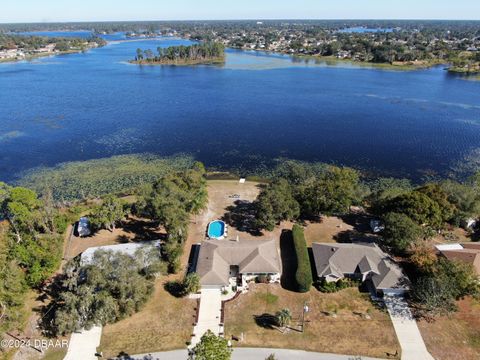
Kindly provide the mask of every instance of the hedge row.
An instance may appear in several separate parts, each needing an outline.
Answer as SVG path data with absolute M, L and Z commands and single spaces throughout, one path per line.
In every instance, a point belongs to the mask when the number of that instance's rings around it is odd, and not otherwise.
M 297 269 L 295 277 L 297 284 L 297 290 L 300 292 L 308 292 L 313 282 L 312 275 L 311 266 L 307 247 L 303 229 L 300 225 L 295 224 L 292 230 L 294 243 L 297 259 Z

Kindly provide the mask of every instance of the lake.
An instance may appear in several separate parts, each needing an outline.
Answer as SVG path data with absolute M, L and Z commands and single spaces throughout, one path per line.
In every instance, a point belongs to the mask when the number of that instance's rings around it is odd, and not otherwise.
M 89 38 L 93 36 L 93 33 L 90 31 L 84 30 L 86 31 L 43 31 L 21 32 L 15 34 L 30 36 L 54 37 L 64 37 L 71 38 L 69 37 L 85 38 Z
M 350 28 L 345 28 L 340 30 L 339 32 L 344 33 L 389 33 L 394 31 L 394 29 L 390 28 L 377 28 L 357 27 L 348 27 Z
M 480 159 L 480 82 L 468 81 L 448 74 L 442 67 L 407 72 L 358 67 L 345 63 L 329 64 L 263 53 L 228 50 L 225 66 L 172 67 L 131 65 L 126 61 L 134 57 L 137 48 L 155 48 L 189 43 L 183 40 L 166 38 L 132 41 L 112 41 L 106 47 L 79 54 L 43 58 L 28 62 L 0 64 L 0 179 L 10 181 L 26 170 L 40 166 L 52 166 L 62 162 L 144 152 L 166 155 L 188 153 L 214 168 L 254 168 L 278 158 L 288 158 L 348 165 L 379 174 L 419 178 L 426 174 L 447 174 L 454 167 Z M 109 36 L 109 40 L 122 40 L 122 34 Z

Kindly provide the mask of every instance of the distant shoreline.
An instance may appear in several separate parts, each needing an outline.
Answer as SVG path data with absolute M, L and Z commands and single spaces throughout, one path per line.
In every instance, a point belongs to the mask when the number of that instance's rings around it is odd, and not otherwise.
M 329 63 L 338 63 L 351 64 L 359 67 L 374 68 L 388 70 L 409 71 L 425 69 L 440 65 L 448 65 L 444 62 L 440 61 L 428 61 L 426 62 L 420 61 L 416 63 L 412 62 L 406 63 L 394 62 L 393 64 L 387 63 L 381 63 L 367 62 L 350 59 L 343 59 L 332 56 L 309 55 L 301 54 L 292 54 L 284 52 L 265 49 L 246 49 L 231 47 L 230 49 L 241 51 L 249 51 L 286 56 L 293 58 L 310 60 Z
M 87 48 L 89 49 L 75 50 L 70 50 L 57 52 L 41 53 L 30 55 L 23 58 L 17 58 L 13 59 L 13 58 L 0 59 L 0 63 L 15 63 L 23 61 L 31 61 L 40 58 L 49 57 L 53 57 L 61 55 L 68 55 L 70 54 L 83 53 L 93 48 Z
M 0 59 L 0 63 L 4 64 L 9 63 L 16 63 L 22 61 L 29 61 L 45 57 L 61 55 L 75 54 L 86 51 L 88 50 L 68 50 L 66 51 L 62 51 L 50 53 L 40 53 L 32 55 L 25 56 L 24 58 L 17 58 L 13 59 L 9 58 L 5 59 Z

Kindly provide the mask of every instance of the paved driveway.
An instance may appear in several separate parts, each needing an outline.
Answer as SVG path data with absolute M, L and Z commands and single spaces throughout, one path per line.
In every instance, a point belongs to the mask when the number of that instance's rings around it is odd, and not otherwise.
M 93 327 L 92 329 L 83 331 L 78 333 L 73 333 L 70 340 L 66 356 L 65 356 L 64 360 L 99 360 L 95 355 L 101 339 L 102 327 Z
M 412 315 L 407 303 L 401 296 L 385 296 L 384 301 L 390 315 L 397 337 L 402 349 L 402 360 L 435 360 L 428 351 L 426 347 L 416 322 Z
M 220 331 L 221 311 L 221 290 L 217 288 L 218 289 L 202 289 L 200 298 L 199 315 L 197 324 L 194 328 L 193 332 L 194 336 L 192 337 L 191 346 L 195 346 L 200 340 L 202 336 L 207 330 L 211 330 L 215 335 L 219 335 Z

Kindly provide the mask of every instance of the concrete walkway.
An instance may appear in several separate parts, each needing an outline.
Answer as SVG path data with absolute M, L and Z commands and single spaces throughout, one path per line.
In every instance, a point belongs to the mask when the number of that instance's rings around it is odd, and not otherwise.
M 232 356 L 232 360 L 265 360 L 265 358 L 271 354 L 275 354 L 277 360 L 282 360 L 382 360 L 374 358 L 359 356 L 309 352 L 298 350 L 277 349 L 259 348 L 234 348 Z M 132 355 L 126 359 L 133 360 L 183 360 L 187 359 L 188 354 L 187 350 L 177 350 L 175 351 L 163 352 L 139 355 Z
M 221 289 L 202 289 L 200 297 L 199 313 L 197 325 L 194 327 L 192 340 L 191 341 L 191 347 L 195 346 L 200 340 L 203 335 L 210 329 L 217 337 L 221 331 L 220 325 L 221 317 Z
M 97 326 L 89 330 L 85 330 L 81 332 L 72 334 L 70 340 L 66 356 L 65 356 L 64 360 L 99 360 L 95 355 L 97 351 L 97 348 L 100 344 L 101 337 L 102 331 L 102 327 Z
M 402 350 L 402 360 L 435 360 L 428 351 L 426 347 L 416 322 L 404 298 L 399 296 L 385 296 L 384 301 L 389 313 Z

